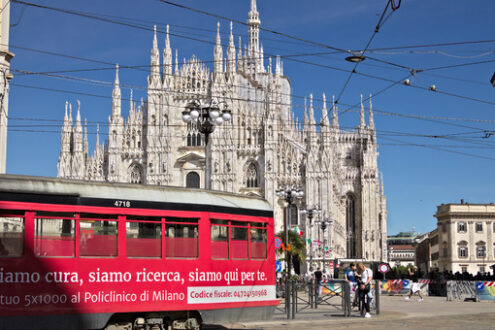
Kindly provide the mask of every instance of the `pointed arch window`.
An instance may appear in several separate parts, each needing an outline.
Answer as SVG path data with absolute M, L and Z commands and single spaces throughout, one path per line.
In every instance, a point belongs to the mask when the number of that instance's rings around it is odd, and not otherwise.
M 188 123 L 188 127 L 187 142 L 187 146 L 202 146 L 201 135 L 198 131 L 195 125 L 191 123 Z
M 258 178 L 256 165 L 254 163 L 250 163 L 247 169 L 247 171 L 246 176 L 247 180 L 246 184 L 248 188 L 254 188 L 258 187 Z
M 357 241 L 356 232 L 356 227 L 355 204 L 355 199 L 352 194 L 348 194 L 346 202 L 346 219 L 347 241 L 347 254 L 348 258 L 357 258 L 357 250 L 356 245 Z
M 142 171 L 141 167 L 137 164 L 134 164 L 133 166 L 132 164 L 129 170 L 129 182 L 132 183 L 139 184 L 143 183 L 143 178 Z

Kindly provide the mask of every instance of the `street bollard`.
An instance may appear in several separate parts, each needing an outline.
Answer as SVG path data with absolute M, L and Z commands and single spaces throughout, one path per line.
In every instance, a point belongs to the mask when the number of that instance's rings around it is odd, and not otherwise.
M 317 283 L 315 289 L 315 309 L 319 308 L 318 307 L 319 291 L 320 286 L 322 285 Z
M 308 285 L 308 299 L 310 304 L 310 308 L 313 309 L 313 284 L 311 281 Z
M 377 280 L 375 282 L 375 302 L 376 314 L 379 315 L 380 313 L 380 292 L 381 294 L 380 282 L 381 281 Z
M 345 291 L 344 289 L 345 295 L 345 300 L 344 298 L 345 303 L 346 315 L 348 317 L 350 317 L 351 313 L 351 290 L 350 283 L 346 282 L 344 284 Z

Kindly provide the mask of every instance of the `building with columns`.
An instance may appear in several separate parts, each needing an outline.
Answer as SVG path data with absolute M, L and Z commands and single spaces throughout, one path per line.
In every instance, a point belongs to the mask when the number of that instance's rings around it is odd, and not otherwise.
M 321 233 L 318 227 L 310 223 L 297 211 L 317 205 L 322 209 L 322 217 L 334 221 L 320 240 L 332 250 L 331 258 L 344 257 L 386 261 L 386 226 L 387 222 L 386 200 L 377 165 L 378 149 L 371 100 L 367 111 L 368 119 L 366 124 L 365 106 L 361 104 L 360 123 L 353 131 L 339 129 L 338 110 L 335 104 L 328 105 L 324 94 L 316 107 L 312 94 L 307 99 L 303 122 L 299 122 L 292 110 L 291 82 L 284 72 L 280 58 L 265 58 L 259 36 L 261 22 L 255 0 L 251 0 L 248 16 L 249 41 L 244 46 L 240 38 L 235 46 L 231 23 L 227 51 L 222 48 L 219 23 L 217 31 L 213 71 L 193 55 L 180 66 L 176 50 L 174 63 L 168 26 L 161 57 L 156 30 L 152 40 L 147 99 L 134 103 L 131 90 L 128 117 L 124 118 L 118 66 L 116 72 L 111 113 L 109 119 L 108 139 L 102 144 L 98 138 L 93 155 L 89 152 L 86 128 L 81 118 L 81 105 L 77 102 L 77 109 L 66 103 L 58 170 L 58 177 L 74 179 L 158 185 L 170 185 L 203 188 L 205 172 L 205 153 L 204 138 L 195 125 L 183 123 L 182 113 L 193 100 L 207 103 L 214 99 L 232 111 L 232 121 L 217 128 L 210 136 L 211 189 L 263 197 L 274 207 L 276 231 L 281 230 L 285 212 L 276 195 L 276 190 L 287 187 L 301 187 L 305 192 L 305 198 L 292 211 L 292 226 L 297 226 L 304 231 L 305 238 L 316 239 Z M 324 258 L 314 245 L 313 259 L 316 264 Z M 315 118 L 321 110 L 321 122 Z
M 14 55 L 9 50 L 10 11 L 10 0 L 1 0 L 0 25 L 0 173 L 6 173 L 7 136 L 8 114 L 8 105 L 10 85 L 10 81 L 13 76 L 10 71 L 10 62 Z
M 461 204 L 443 204 L 437 207 L 437 211 L 435 215 L 437 219 L 438 251 L 438 256 L 431 260 L 438 260 L 435 264 L 440 271 L 467 272 L 473 274 L 489 272 L 489 267 L 495 263 L 495 204 L 469 204 L 461 200 Z

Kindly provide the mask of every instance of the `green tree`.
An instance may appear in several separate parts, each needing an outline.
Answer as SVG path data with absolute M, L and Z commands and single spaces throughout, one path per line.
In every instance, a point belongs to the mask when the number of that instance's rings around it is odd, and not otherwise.
M 301 263 L 306 257 L 306 244 L 305 240 L 301 237 L 293 230 L 289 230 L 288 233 L 290 248 L 289 255 L 291 255 L 290 260 L 298 259 Z M 287 246 L 285 240 L 285 236 L 284 231 L 280 231 L 276 236 L 280 237 L 285 247 Z M 278 252 L 282 257 L 281 259 L 285 260 L 285 250 L 279 249 Z

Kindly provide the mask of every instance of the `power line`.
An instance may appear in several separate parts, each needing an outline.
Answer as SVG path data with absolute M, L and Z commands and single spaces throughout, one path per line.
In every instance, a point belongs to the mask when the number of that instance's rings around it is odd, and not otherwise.
M 421 147 L 430 149 L 437 150 L 450 153 L 459 154 L 465 156 L 489 160 L 495 160 L 495 158 L 491 157 L 477 155 L 469 153 L 461 152 L 447 149 L 443 149 L 442 147 L 433 146 L 421 144 L 411 143 L 391 138 L 382 137 L 382 139 L 388 140 L 390 141 L 402 143 L 407 144 L 413 146 Z
M 491 123 L 494 121 L 487 121 L 458 118 L 442 117 L 432 117 L 417 115 L 403 114 L 391 112 L 383 111 L 375 108 L 373 111 L 377 114 L 421 120 L 433 122 L 441 124 L 446 125 L 478 130 L 483 133 L 487 131 L 486 130 L 479 128 L 463 125 L 452 123 L 444 122 L 440 120 L 463 121 L 468 121 L 482 123 Z M 61 93 L 70 93 L 70 94 L 87 96 L 105 99 L 112 99 L 111 96 L 77 91 L 45 87 L 28 85 L 13 83 L 12 82 L 11 86 L 42 90 Z M 260 101 L 238 98 L 237 100 L 242 101 L 251 102 L 264 102 Z M 304 108 L 304 105 L 292 105 L 292 107 L 299 108 Z M 130 101 L 130 99 L 122 97 L 121 100 Z M 175 107 L 181 109 L 182 107 L 172 105 L 171 107 Z M 285 105 L 282 103 L 275 103 L 281 105 Z M 316 107 L 317 110 L 321 108 Z M 348 105 L 352 107 L 352 105 Z
M 394 11 L 400 7 L 401 0 L 399 0 L 398 7 L 394 4 L 393 0 L 387 0 L 387 4 L 377 24 L 375 29 L 370 38 L 364 49 L 359 53 L 359 57 L 363 60 L 365 54 L 372 42 L 381 27 Z M 349 75 L 336 99 L 337 104 L 339 102 L 342 96 L 352 77 L 353 73 L 355 73 L 357 68 L 362 60 L 358 60 L 355 64 L 353 69 Z M 386 18 L 385 15 L 389 7 L 391 5 L 392 11 Z M 377 60 L 383 63 L 394 64 L 389 62 Z M 399 66 L 405 68 L 405 66 Z
M 453 148 L 453 146 L 440 146 L 428 144 L 422 144 L 404 141 L 380 135 L 381 139 L 387 140 L 402 144 L 402 146 L 410 146 L 421 147 L 450 153 L 459 154 L 465 156 L 489 160 L 495 160 L 495 158 L 469 153 L 451 150 L 444 148 Z M 12 132 L 35 133 L 50 133 L 61 134 L 61 131 L 45 130 L 17 129 L 8 129 Z M 227 137 L 229 141 L 246 142 L 244 139 L 237 138 L 232 135 Z M 109 136 L 109 133 L 91 132 L 87 132 L 88 135 L 96 135 Z M 172 138 L 184 138 L 184 135 L 163 135 Z M 493 149 L 495 146 L 489 147 L 478 147 L 478 149 Z M 340 143 L 347 144 L 347 142 L 341 141 L 336 141 L 331 144 Z M 275 139 L 274 140 L 270 140 L 267 142 L 278 142 L 280 139 Z M 462 146 L 455 146 L 455 148 L 467 148 Z M 356 144 L 362 144 L 362 141 L 356 141 Z M 221 141 L 223 137 L 219 137 L 218 140 Z M 388 145 L 385 142 L 384 146 Z M 122 135 L 128 135 L 123 133 Z M 247 142 L 246 145 L 250 145 Z M 474 147 L 468 147 L 471 148 L 476 148 Z M 141 136 L 144 138 L 144 135 Z

